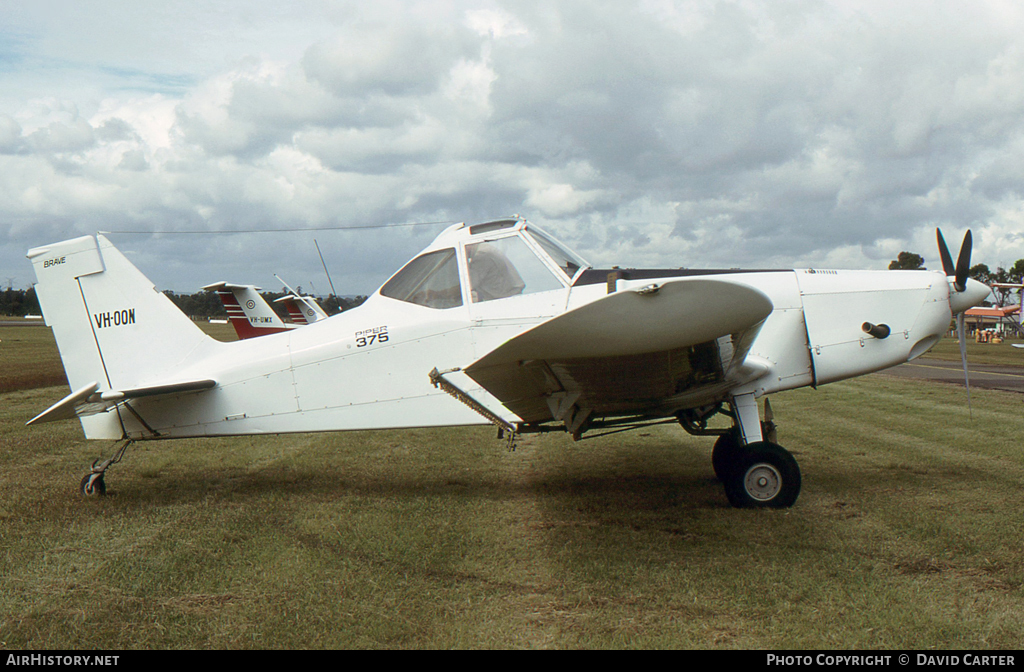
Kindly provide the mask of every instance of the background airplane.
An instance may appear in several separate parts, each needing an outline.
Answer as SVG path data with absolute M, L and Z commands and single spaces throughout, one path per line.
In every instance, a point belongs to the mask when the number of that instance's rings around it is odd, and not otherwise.
M 202 289 L 215 292 L 221 300 L 239 339 L 245 339 L 278 333 L 324 319 L 328 316 L 313 297 L 300 295 L 285 284 L 290 293 L 274 301 L 283 303 L 291 322 L 284 322 L 259 293 L 260 288 L 253 285 L 234 284 L 221 281 L 203 287 Z
M 289 286 L 285 281 L 275 274 L 275 276 L 290 293 L 275 300 L 275 302 L 282 302 L 292 322 L 298 325 L 310 324 L 329 317 L 314 297 L 302 294 Z
M 300 325 L 286 323 L 282 320 L 259 293 L 260 288 L 253 285 L 234 284 L 221 281 L 202 287 L 202 289 L 216 293 L 227 311 L 228 317 L 240 340 L 287 331 Z
M 30 249 L 40 303 L 54 333 L 73 392 L 28 422 L 36 423 L 78 416 L 88 439 L 125 439 L 114 457 L 98 465 L 81 481 L 84 494 L 105 491 L 104 473 L 135 439 L 482 424 L 492 423 L 509 432 L 565 431 L 578 439 L 590 430 L 637 427 L 649 422 L 677 421 L 690 433 L 718 437 L 711 459 L 731 504 L 741 507 L 788 507 L 796 501 L 802 483 L 794 457 L 776 442 L 773 422 L 761 422 L 757 398 L 784 390 L 829 383 L 893 366 L 922 355 L 947 332 L 950 320 L 987 296 L 990 288 L 966 277 L 970 254 L 969 233 L 955 267 L 939 235 L 945 272 L 918 271 L 595 269 L 534 225 L 519 218 L 448 228 L 359 307 L 306 326 L 255 339 L 223 344 L 208 337 L 169 301 L 103 236 L 79 238 Z M 708 421 L 721 413 L 730 427 L 713 427 Z

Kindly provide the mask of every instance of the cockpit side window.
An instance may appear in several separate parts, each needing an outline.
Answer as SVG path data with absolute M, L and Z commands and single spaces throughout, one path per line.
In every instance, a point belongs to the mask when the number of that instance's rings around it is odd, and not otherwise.
M 468 245 L 466 249 L 471 295 L 473 303 L 495 300 L 523 294 L 560 289 L 564 287 L 519 236 L 512 236 Z
M 421 255 L 407 264 L 381 288 L 380 295 L 436 309 L 454 308 L 462 305 L 462 299 L 456 253 L 454 247 Z

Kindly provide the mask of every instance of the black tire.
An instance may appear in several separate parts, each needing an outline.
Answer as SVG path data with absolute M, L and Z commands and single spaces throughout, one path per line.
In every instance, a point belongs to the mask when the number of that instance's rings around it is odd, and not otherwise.
M 725 483 L 737 469 L 736 465 L 743 453 L 738 441 L 735 429 L 719 437 L 714 446 L 712 453 L 712 464 L 716 478 Z
M 738 508 L 789 508 L 797 501 L 801 487 L 801 477 L 798 464 L 791 454 L 779 445 L 768 442 L 758 442 L 749 445 L 742 449 L 742 454 L 735 464 L 736 470 L 724 481 L 726 494 L 731 504 Z
M 80 484 L 80 494 L 87 497 L 104 496 L 106 492 L 105 484 L 103 475 L 101 475 L 93 482 L 90 488 L 90 480 L 93 474 L 91 473 L 84 476 Z

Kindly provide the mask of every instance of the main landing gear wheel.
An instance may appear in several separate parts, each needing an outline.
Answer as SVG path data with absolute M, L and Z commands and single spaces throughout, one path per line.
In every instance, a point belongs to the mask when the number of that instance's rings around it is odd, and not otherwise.
M 736 469 L 736 464 L 742 455 L 742 450 L 737 439 L 735 430 L 734 430 L 720 436 L 714 446 L 712 453 L 712 464 L 715 474 L 719 481 L 726 482 Z
M 794 504 L 799 495 L 801 483 L 800 471 L 796 461 L 791 454 L 779 445 L 769 442 L 756 442 L 740 449 L 742 453 L 731 468 L 732 473 L 724 480 L 726 495 L 733 506 L 739 508 L 788 508 Z
M 92 497 L 103 496 L 107 493 L 103 473 L 98 474 L 90 473 L 84 476 L 80 484 L 80 492 L 83 496 Z

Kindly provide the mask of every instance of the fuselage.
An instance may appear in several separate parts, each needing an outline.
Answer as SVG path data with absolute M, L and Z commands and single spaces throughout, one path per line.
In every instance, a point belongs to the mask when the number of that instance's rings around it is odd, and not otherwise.
M 133 403 L 150 426 L 165 436 L 214 435 L 481 424 L 489 421 L 430 384 L 429 371 L 462 368 L 501 344 L 553 316 L 602 298 L 608 293 L 605 284 L 593 284 L 442 309 L 429 308 L 375 294 L 360 307 L 297 330 L 233 343 L 207 343 L 206 352 L 178 373 L 184 378 L 206 375 L 217 380 L 217 387 L 207 392 L 168 399 L 141 399 Z M 747 359 L 764 363 L 765 372 L 742 387 L 758 396 L 809 385 L 819 385 L 891 367 L 925 353 L 950 326 L 949 285 L 941 273 L 795 270 L 716 274 L 716 279 L 751 286 L 768 295 L 774 308 L 754 338 Z M 641 280 L 618 280 L 616 291 L 630 291 L 653 283 L 686 282 L 687 277 L 646 277 Z M 864 322 L 888 325 L 891 335 L 881 340 L 862 331 Z M 484 402 L 489 395 L 466 378 L 466 390 Z M 140 439 L 149 433 L 141 424 L 133 427 L 129 416 L 125 426 Z M 644 325 L 621 325 L 643 340 Z M 715 393 L 722 398 L 739 390 L 735 387 Z M 501 414 L 501 406 L 491 399 L 490 407 Z M 516 417 L 505 410 L 504 417 L 515 423 Z
M 88 438 L 157 438 L 482 424 L 491 420 L 434 385 L 431 371 L 447 372 L 447 380 L 508 424 L 548 422 L 572 405 L 573 389 L 590 414 L 663 416 L 744 395 L 748 398 L 809 385 L 815 386 L 891 367 L 922 355 L 948 330 L 953 314 L 984 298 L 989 288 L 972 281 L 958 294 L 944 273 L 923 271 L 837 271 L 833 270 L 739 271 L 596 269 L 523 220 L 505 220 L 484 225 L 450 227 L 359 307 L 297 329 L 227 344 L 202 336 L 107 240 L 78 239 L 31 251 L 48 321 L 54 328 L 72 390 L 97 384 L 96 399 L 110 404 L 105 411 L 81 417 Z M 529 354 L 472 377 L 462 371 L 521 335 L 556 323 L 578 329 L 553 330 L 567 347 L 545 342 L 546 351 L 569 361 L 540 362 Z M 647 373 L 629 369 L 637 361 L 664 378 L 664 384 L 645 386 Z M 621 319 L 630 304 L 647 310 L 632 323 Z M 622 306 L 625 312 L 580 310 L 600 301 L 602 306 Z M 599 323 L 564 319 L 584 313 L 601 317 Z M 551 383 L 525 374 L 519 383 L 510 367 L 521 373 L 530 368 Z M 598 335 L 612 350 L 586 347 Z M 113 325 L 106 324 L 106 314 L 132 316 Z M 651 297 L 622 303 L 610 294 Z M 518 404 L 517 389 L 534 396 Z M 644 354 L 665 352 L 662 364 Z M 700 328 L 705 325 L 724 325 L 717 331 Z M 717 306 L 714 297 L 733 297 Z M 493 385 L 477 383 L 490 374 Z

